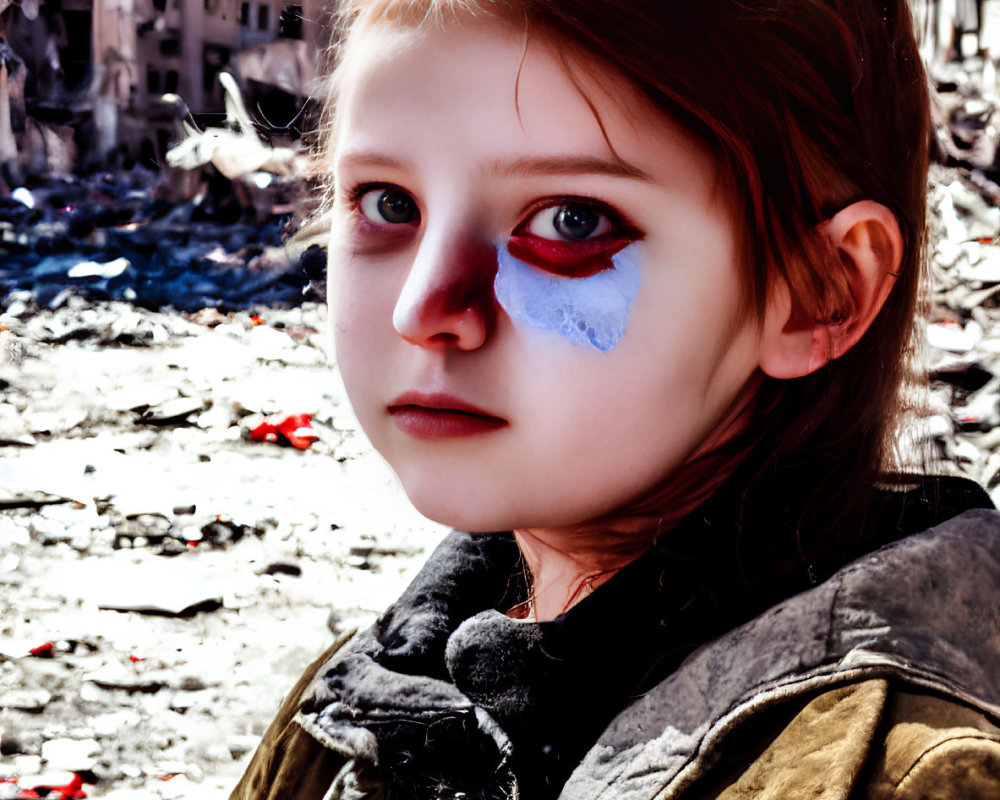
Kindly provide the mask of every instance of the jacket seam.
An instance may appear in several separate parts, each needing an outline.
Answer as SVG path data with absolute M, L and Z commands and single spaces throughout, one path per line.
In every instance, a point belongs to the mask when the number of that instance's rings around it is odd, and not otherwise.
M 905 799 L 905 796 L 900 794 L 905 788 L 905 784 L 924 766 L 923 762 L 928 761 L 935 756 L 938 751 L 947 746 L 960 742 L 991 742 L 1000 749 L 1000 741 L 986 734 L 967 733 L 956 736 L 952 736 L 936 743 L 922 752 L 913 762 L 898 782 L 894 791 L 894 797 Z

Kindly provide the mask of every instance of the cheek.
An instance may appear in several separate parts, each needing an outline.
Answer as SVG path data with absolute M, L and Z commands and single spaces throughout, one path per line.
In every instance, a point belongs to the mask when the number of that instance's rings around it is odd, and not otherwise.
M 633 243 L 612 257 L 612 268 L 587 277 L 571 278 L 547 274 L 512 256 L 505 247 L 498 247 L 498 268 L 494 284 L 496 299 L 515 325 L 544 333 L 558 335 L 574 344 L 608 352 L 616 347 L 624 334 L 631 310 L 639 291 L 641 243 Z
M 360 328 L 373 327 L 380 321 L 385 325 L 391 325 L 391 311 L 400 287 L 394 260 L 387 258 L 375 258 L 357 255 L 334 239 L 330 244 L 327 273 L 327 298 L 331 322 L 335 336 L 344 331 L 353 332 Z
M 333 249 L 328 264 L 327 295 L 332 342 L 338 367 L 353 404 L 358 402 L 375 373 L 369 366 L 383 359 L 387 334 L 384 329 L 391 329 L 391 305 L 387 305 L 387 288 L 381 286 L 382 281 L 372 270 L 360 269 L 356 262 Z

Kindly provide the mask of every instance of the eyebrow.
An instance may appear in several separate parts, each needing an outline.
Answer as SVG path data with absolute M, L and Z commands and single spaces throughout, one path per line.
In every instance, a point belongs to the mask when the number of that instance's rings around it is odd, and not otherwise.
M 533 157 L 508 160 L 497 160 L 493 165 L 493 170 L 502 174 L 523 176 L 593 174 L 621 177 L 648 182 L 655 182 L 651 175 L 638 167 L 622 159 L 607 159 L 589 156 L 557 156 L 555 157 Z
M 655 181 L 649 173 L 622 159 L 608 159 L 591 156 L 545 156 L 495 160 L 491 166 L 493 172 L 505 175 L 520 176 L 595 174 L 626 178 L 651 183 Z M 341 160 L 352 165 L 406 170 L 410 164 L 406 161 L 384 153 L 366 151 L 348 151 Z
M 339 161 L 354 166 L 387 168 L 401 170 L 407 169 L 408 162 L 383 153 L 371 151 L 352 150 L 340 157 Z

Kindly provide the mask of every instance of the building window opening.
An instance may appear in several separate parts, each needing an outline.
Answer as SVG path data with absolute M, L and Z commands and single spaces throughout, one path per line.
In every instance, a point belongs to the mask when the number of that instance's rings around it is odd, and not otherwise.
M 290 5 L 283 8 L 279 20 L 279 26 L 278 33 L 279 37 L 290 39 L 302 39 L 302 7 L 299 5 Z
M 217 78 L 222 69 L 229 65 L 230 57 L 230 51 L 224 47 L 213 45 L 205 45 L 203 52 L 203 89 L 205 93 L 210 95 L 217 91 Z
M 180 39 L 174 38 L 169 38 L 167 39 L 161 39 L 159 43 L 159 51 L 162 56 L 169 57 L 179 56 L 181 52 L 181 44 Z

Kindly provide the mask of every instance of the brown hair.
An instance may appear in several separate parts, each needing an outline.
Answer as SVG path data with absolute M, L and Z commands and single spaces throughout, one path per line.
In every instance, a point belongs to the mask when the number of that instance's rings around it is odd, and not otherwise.
M 759 475 L 780 475 L 782 469 L 808 463 L 816 468 L 811 497 L 803 501 L 801 553 L 838 546 L 837 538 L 859 528 L 874 481 L 889 471 L 924 250 L 926 177 L 930 131 L 928 90 L 905 0 L 634 0 L 625 3 L 609 0 L 342 0 L 337 27 L 341 44 L 354 26 L 384 23 L 417 26 L 479 17 L 501 20 L 556 43 L 570 64 L 598 63 L 624 76 L 648 99 L 704 141 L 716 155 L 733 208 L 749 310 L 763 311 L 768 284 L 779 274 L 788 284 L 802 319 L 834 321 L 848 317 L 854 304 L 845 267 L 818 229 L 822 222 L 849 203 L 868 197 L 895 213 L 906 248 L 894 290 L 867 334 L 847 354 L 810 375 L 794 380 L 766 380 L 759 398 L 757 422 L 748 433 L 761 453 Z

